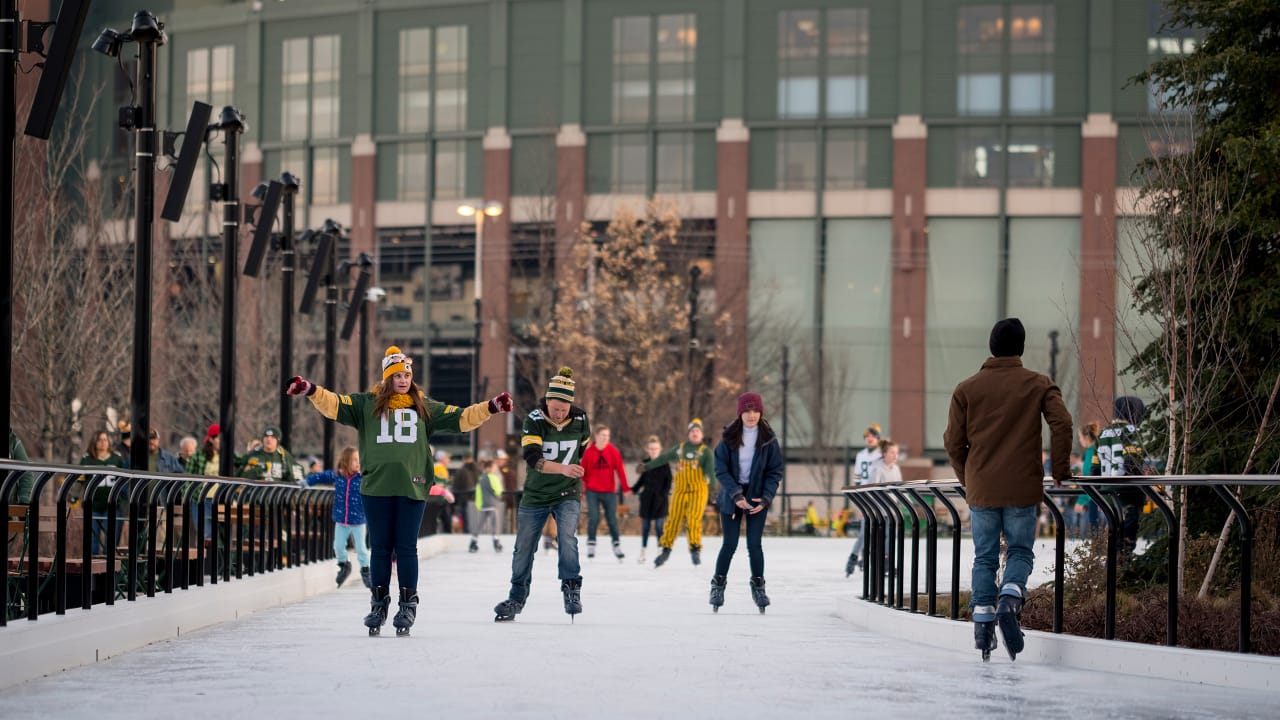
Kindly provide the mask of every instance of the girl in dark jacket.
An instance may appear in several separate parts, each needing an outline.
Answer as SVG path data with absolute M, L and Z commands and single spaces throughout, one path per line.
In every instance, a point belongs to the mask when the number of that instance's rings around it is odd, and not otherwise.
M 668 514 L 669 497 L 673 482 L 673 477 L 670 465 L 665 463 L 654 469 L 646 469 L 644 460 L 636 468 L 638 479 L 631 485 L 631 491 L 639 497 L 639 516 L 642 522 L 642 544 L 639 561 L 642 565 L 646 561 L 645 554 L 651 527 L 656 529 L 655 538 L 660 538 L 663 533 L 665 520 Z M 662 446 L 659 437 L 651 434 L 646 443 L 646 460 L 653 460 L 661 454 Z
M 710 603 L 715 611 L 723 604 L 729 566 L 737 547 L 742 524 L 745 519 L 751 574 L 750 587 L 753 599 L 762 614 L 770 601 L 765 593 L 764 564 L 762 541 L 768 508 L 776 494 L 783 475 L 783 462 L 779 442 L 763 416 L 763 405 L 760 395 L 747 391 L 738 397 L 737 404 L 738 418 L 726 428 L 714 454 L 716 479 L 719 485 L 717 503 L 722 515 L 723 541 L 711 583 Z

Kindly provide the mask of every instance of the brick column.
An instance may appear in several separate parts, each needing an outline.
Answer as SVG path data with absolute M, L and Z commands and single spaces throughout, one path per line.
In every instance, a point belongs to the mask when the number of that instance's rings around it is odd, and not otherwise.
M 571 258 L 584 217 L 586 187 L 586 136 L 578 124 L 567 124 L 562 126 L 556 138 L 557 153 L 556 202 L 556 238 L 554 251 L 556 279 L 557 284 L 562 284 L 570 280 L 572 269 Z
M 497 217 L 485 217 L 481 265 L 482 290 L 481 323 L 480 381 L 486 394 L 473 400 L 480 401 L 503 390 L 510 390 L 508 379 L 511 375 L 508 363 L 510 340 L 509 286 L 511 257 L 510 219 L 511 211 L 511 139 L 504 127 L 489 128 L 484 138 L 484 172 L 482 204 L 492 201 L 502 203 L 505 212 Z M 487 423 L 479 429 L 478 450 L 491 454 L 505 445 L 507 423 L 504 417 Z
M 728 324 L 718 341 L 722 348 L 716 359 L 715 375 L 748 385 L 750 381 L 747 364 L 747 335 L 749 280 L 749 228 L 747 210 L 749 147 L 749 131 L 740 119 L 727 119 L 722 121 L 716 132 L 717 148 L 716 157 L 717 191 L 715 261 L 714 269 L 717 312 L 728 316 Z
M 1116 180 L 1118 127 L 1109 114 L 1089 114 L 1082 128 L 1082 182 L 1079 337 L 1080 347 L 1079 391 L 1075 413 L 1080 424 L 1094 419 L 1105 423 L 1110 418 L 1116 371 L 1115 363 L 1116 233 Z
M 353 262 L 362 251 L 376 257 L 376 146 L 369 134 L 360 134 L 355 137 L 352 146 L 351 205 L 351 258 Z M 370 347 L 361 347 L 358 326 L 350 339 L 342 350 L 346 355 L 346 371 L 345 380 L 339 383 L 340 387 L 367 388 L 381 375 L 374 376 L 385 348 L 379 345 L 376 318 L 376 306 L 368 309 Z M 369 370 L 369 377 L 358 377 L 361 352 L 366 353 Z M 350 285 L 354 286 L 357 275 L 354 271 L 349 278 Z M 345 319 L 345 314 L 339 312 L 339 328 Z M 376 282 L 376 268 L 373 268 L 371 283 Z M 361 301 L 357 297 L 351 301 Z
M 919 455 L 925 447 L 925 307 L 927 296 L 927 249 L 925 197 L 927 128 L 918 115 L 899 116 L 892 130 L 893 143 L 892 288 L 891 313 L 890 403 L 889 432 L 910 454 Z
M 263 337 L 267 324 L 262 315 L 251 309 L 262 307 L 261 298 L 265 296 L 280 296 L 278 278 L 269 278 L 262 273 L 256 278 L 244 276 L 242 271 L 252 243 L 253 230 L 243 222 L 243 207 L 260 203 L 250 194 L 263 179 L 263 152 L 258 144 L 242 135 L 240 148 L 239 189 L 241 220 L 237 253 L 238 267 L 223 270 L 237 273 L 236 292 L 238 307 L 236 317 L 237 334 L 236 349 L 236 395 L 242 397 L 248 390 L 247 378 L 258 376 L 264 370 L 259 365 L 260 357 L 248 339 Z M 236 412 L 237 421 L 234 436 L 241 449 L 248 440 L 261 437 L 262 427 L 249 426 L 243 414 Z M 221 205 L 215 204 L 212 214 L 220 241 L 223 215 Z M 221 163 L 223 155 L 215 148 L 215 155 Z M 274 329 L 279 327 L 278 315 L 274 315 Z M 273 329 L 272 335 L 279 343 L 278 330 Z M 238 407 L 249 405 L 237 399 Z M 214 108 L 215 116 L 222 108 Z

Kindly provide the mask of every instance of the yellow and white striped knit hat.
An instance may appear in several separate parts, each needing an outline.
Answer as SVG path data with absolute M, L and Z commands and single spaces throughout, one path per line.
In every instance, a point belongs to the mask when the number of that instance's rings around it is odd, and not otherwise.
M 556 399 L 571 403 L 574 401 L 575 381 L 572 379 L 573 373 L 572 369 L 567 366 L 562 366 L 559 370 L 557 375 L 550 380 L 546 395 L 547 399 Z

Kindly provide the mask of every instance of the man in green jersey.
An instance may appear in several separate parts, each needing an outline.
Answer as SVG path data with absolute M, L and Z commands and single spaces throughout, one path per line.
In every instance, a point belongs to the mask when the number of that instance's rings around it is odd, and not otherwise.
M 566 613 L 574 616 L 582 611 L 580 594 L 581 578 L 576 533 L 581 507 L 582 479 L 585 470 L 580 463 L 582 454 L 591 437 L 589 422 L 585 411 L 573 404 L 575 385 L 570 367 L 561 367 L 557 375 L 551 379 L 544 399 L 524 420 L 521 436 L 522 455 L 529 467 L 517 515 L 517 535 L 513 557 L 511 586 L 508 598 L 495 607 L 496 621 L 510 621 L 522 610 L 529 594 L 532 566 L 542 528 L 549 516 L 554 517 L 558 532 L 559 575 Z
M 303 476 L 299 470 L 299 466 L 292 454 L 279 444 L 280 430 L 274 426 L 268 425 L 264 430 L 262 438 L 262 448 L 247 455 L 240 473 L 241 477 L 258 480 L 299 485 L 303 484 Z

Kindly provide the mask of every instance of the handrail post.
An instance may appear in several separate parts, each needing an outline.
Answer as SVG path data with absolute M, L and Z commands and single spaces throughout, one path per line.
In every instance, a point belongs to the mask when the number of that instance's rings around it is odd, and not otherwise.
M 1179 589 L 1176 581 L 1179 555 L 1180 529 L 1171 507 L 1162 495 L 1152 487 L 1144 485 L 1142 489 L 1164 517 L 1169 537 L 1167 556 L 1167 616 L 1166 643 L 1168 647 L 1177 646 L 1179 606 Z
M 1065 522 L 1064 517 L 1050 493 L 1047 489 L 1043 493 L 1043 501 L 1054 518 L 1055 530 L 1055 551 L 1053 625 L 1053 632 L 1060 635 L 1063 630 L 1063 617 L 1065 561 Z
M 937 517 L 933 510 L 916 489 L 910 488 L 906 491 L 920 506 L 924 512 L 926 525 L 926 573 L 927 615 L 932 616 L 936 614 L 937 582 Z
M 1233 494 L 1220 484 L 1215 484 L 1211 487 L 1233 511 L 1240 526 L 1241 538 L 1241 588 L 1239 638 L 1239 652 L 1244 653 L 1250 652 L 1251 601 L 1252 567 L 1252 550 L 1253 534 L 1252 525 L 1243 506 Z
M 906 497 L 903 492 L 895 488 L 890 491 L 897 498 L 910 514 L 912 526 L 911 537 L 911 552 L 910 604 L 910 611 L 914 613 L 918 612 L 919 539 L 919 529 L 920 517 L 911 503 Z M 904 557 L 902 565 L 906 566 L 906 562 Z
M 1093 487 L 1086 485 L 1085 490 L 1102 511 L 1108 522 L 1107 540 L 1104 639 L 1113 640 L 1115 636 L 1116 595 L 1118 554 L 1119 514 L 1106 498 L 1104 493 Z

